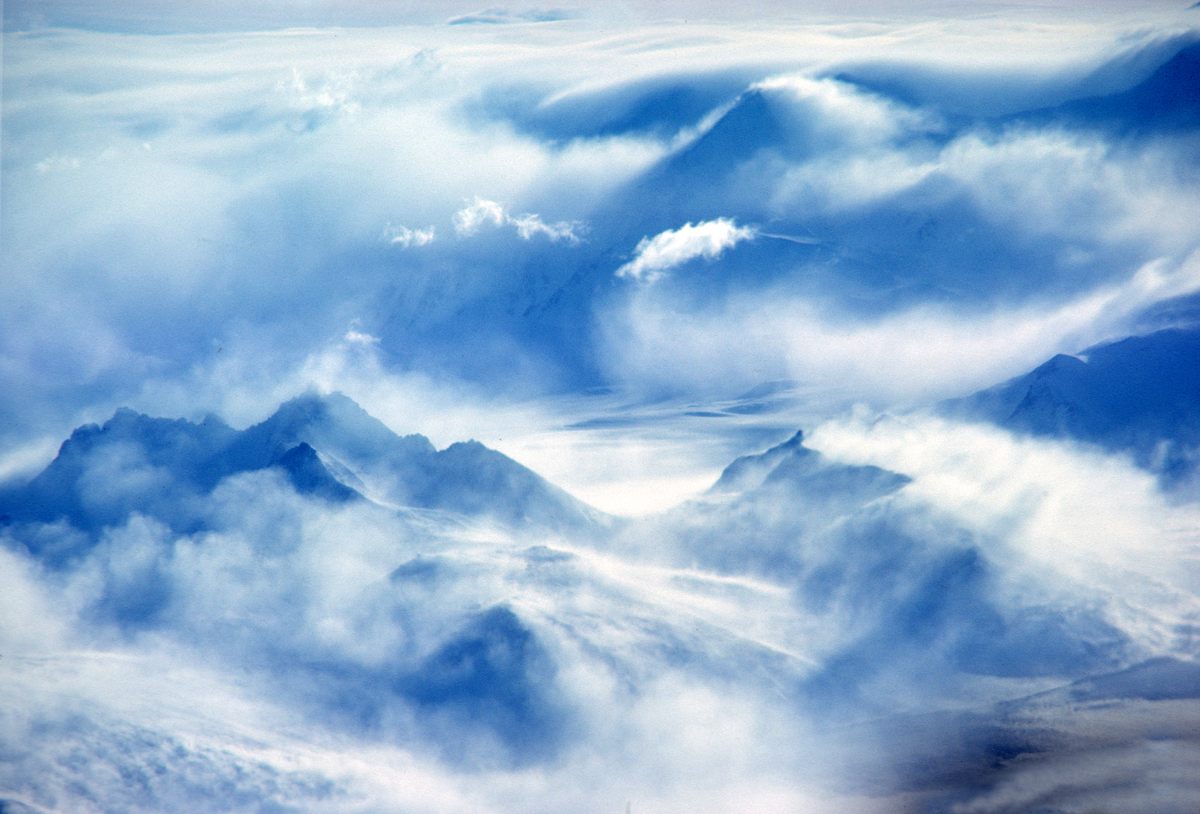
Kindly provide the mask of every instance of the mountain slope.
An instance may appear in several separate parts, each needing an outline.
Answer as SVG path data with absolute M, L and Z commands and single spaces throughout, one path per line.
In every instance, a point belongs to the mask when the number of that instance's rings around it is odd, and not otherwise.
M 805 621 L 804 649 L 820 664 L 792 689 L 798 702 L 817 713 L 862 714 L 870 708 L 883 712 L 891 701 L 871 687 L 898 679 L 897 665 L 920 661 L 938 675 L 981 676 L 1018 680 L 1076 676 L 1120 666 L 1127 657 L 1128 638 L 1093 609 L 1048 599 L 1031 600 L 1045 589 L 1032 587 L 1020 603 L 1011 603 L 1002 590 L 1005 568 L 992 549 L 994 543 L 951 522 L 913 510 L 904 493 L 909 477 L 872 466 L 843 465 L 805 446 L 799 433 L 762 453 L 744 456 L 730 464 L 706 495 L 662 517 L 649 520 L 632 532 L 683 559 L 732 578 L 762 579 L 785 585 Z M 922 694 L 927 688 L 909 687 L 907 692 Z
M 1096 444 L 1110 450 L 1132 454 L 1138 464 L 1161 475 L 1167 483 L 1181 482 L 1195 472 L 1200 456 L 1200 329 L 1171 329 L 1092 347 L 1078 357 L 1058 355 L 1027 374 L 961 399 L 944 403 L 941 409 L 953 416 L 986 420 L 1014 430 L 1044 437 L 1064 437 Z
M 1029 122 L 1062 121 L 1078 126 L 1113 128 L 1118 132 L 1139 135 L 1166 133 L 1186 133 L 1200 127 L 1200 42 L 1193 42 L 1182 47 L 1148 77 L 1128 90 L 1101 96 L 1072 100 L 1056 107 L 1038 111 L 1018 117 Z
M 524 770 L 566 787 L 588 774 L 577 761 L 625 779 L 646 754 L 675 753 L 694 735 L 704 769 L 739 758 L 748 739 L 766 746 L 781 776 L 810 776 L 864 794 L 972 792 L 1022 772 L 1004 761 L 1062 761 L 1094 742 L 1085 724 L 1075 725 L 1080 704 L 1119 702 L 1097 713 L 1105 725 L 1129 724 L 1135 746 L 1159 733 L 1158 712 L 1195 714 L 1196 670 L 1168 644 L 1138 642 L 1129 633 L 1156 621 L 1153 603 L 1130 621 L 1127 609 L 1148 596 L 1137 579 L 1121 579 L 1118 594 L 1012 557 L 1003 542 L 926 505 L 908 477 L 875 466 L 848 465 L 805 445 L 802 433 L 730 463 L 709 492 L 675 511 L 630 522 L 599 539 L 585 525 L 551 539 L 544 527 L 566 509 L 544 480 L 474 441 L 438 451 L 418 436 L 399 438 L 343 397 L 308 396 L 287 403 L 266 421 L 240 432 L 217 423 L 172 422 L 124 412 L 103 427 L 84 429 L 53 469 L 84 511 L 98 510 L 98 474 L 128 480 L 136 460 L 149 472 L 131 509 L 145 515 L 166 510 L 147 501 L 177 467 L 195 517 L 221 520 L 196 533 L 178 534 L 145 517 L 105 526 L 56 569 L 37 539 L 61 531 L 61 523 L 18 522 L 0 532 L 0 551 L 13 563 L 44 581 L 47 596 L 72 601 L 84 641 L 164 642 L 219 671 L 312 730 L 322 742 L 365 744 L 368 750 L 398 750 L 474 776 Z M 136 721 L 148 734 L 126 740 L 102 714 L 86 708 L 76 729 L 40 727 L 39 710 L 16 705 L 31 735 L 12 767 L 0 762 L 0 794 L 25 800 L 51 770 L 73 789 L 61 807 L 90 796 L 128 811 L 130 753 L 163 763 L 154 745 L 172 734 L 157 705 Z M 129 658 L 21 658 L 6 642 L 0 672 L 23 700 L 52 673 L 116 670 L 178 700 L 177 675 Z M 110 767 L 121 788 L 102 795 L 89 765 L 43 758 L 85 738 L 99 745 L 89 764 Z M 456 506 L 456 512 L 397 512 L 354 496 L 383 494 L 389 487 L 421 506 Z M 227 771 L 196 783 L 206 789 L 245 775 L 240 752 Z M 171 810 L 169 792 L 154 782 L 142 810 Z M 462 519 L 500 514 L 514 522 L 485 529 Z M 662 775 L 654 766 L 638 790 L 659 788 Z M 817 765 L 796 743 L 812 743 L 828 765 Z M 86 674 L 85 688 L 118 682 Z M 194 764 L 171 768 L 182 777 L 197 777 Z M 232 473 L 202 492 L 220 466 Z M 47 707 L 57 712 L 63 699 L 48 692 Z M 730 722 L 736 736 L 710 736 Z M 273 474 L 245 468 L 266 460 Z M 911 810 L 949 811 L 952 803 Z

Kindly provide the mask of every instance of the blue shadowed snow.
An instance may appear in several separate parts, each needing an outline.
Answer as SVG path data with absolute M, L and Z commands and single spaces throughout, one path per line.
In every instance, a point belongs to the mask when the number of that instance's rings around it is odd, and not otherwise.
M 984 418 L 1015 430 L 1042 436 L 1071 438 L 1096 444 L 1112 450 L 1131 453 L 1139 464 L 1159 474 L 1169 483 L 1184 481 L 1196 470 L 1200 447 L 1200 331 L 1193 329 L 1171 329 L 1089 348 L 1079 356 L 1058 355 L 1026 375 L 960 400 L 943 405 L 950 414 Z
M 1061 122 L 1071 126 L 1100 128 L 1123 135 L 1188 134 L 1200 126 L 1200 42 L 1193 41 L 1185 45 L 1144 80 L 1128 90 L 1107 95 L 1070 101 L 1054 108 L 1029 114 L 1023 119 L 1038 123 Z
M 413 701 L 419 710 L 430 711 L 432 728 L 448 727 L 449 731 L 437 738 L 452 758 L 456 756 L 447 736 L 456 729 L 482 728 L 493 733 L 520 764 L 548 758 L 556 752 L 566 731 L 564 713 L 554 697 L 554 666 L 534 635 L 511 610 L 500 606 L 480 613 L 467 626 L 416 667 L 414 672 L 395 681 L 396 691 Z
M 312 722 L 377 744 L 409 744 L 465 771 L 556 766 L 590 727 L 580 695 L 561 678 L 576 647 L 634 704 L 649 677 L 661 672 L 741 692 L 769 691 L 775 705 L 820 727 L 861 727 L 915 759 L 883 759 L 870 750 L 853 750 L 839 758 L 869 774 L 851 787 L 878 793 L 913 790 L 936 795 L 987 786 L 1004 760 L 1046 751 L 1044 732 L 1022 728 L 1019 717 L 1049 704 L 1041 695 L 987 710 L 895 717 L 910 704 L 937 711 L 939 695 L 980 681 L 1055 682 L 1073 697 L 1170 702 L 1194 697 L 1193 665 L 1168 658 L 1137 666 L 1135 644 L 1095 609 L 1033 583 L 1024 584 L 1020 603 L 1003 590 L 1007 565 L 988 551 L 996 542 L 907 508 L 902 500 L 909 478 L 877 467 L 841 465 L 806 447 L 799 431 L 772 448 L 733 460 L 706 494 L 676 510 L 604 532 L 597 525 L 570 525 L 576 543 L 625 558 L 636 569 L 635 547 L 651 542 L 656 559 L 690 564 L 670 584 L 701 601 L 734 589 L 712 579 L 769 579 L 785 589 L 786 607 L 820 635 L 794 645 L 813 648 L 803 661 L 720 623 L 653 611 L 655 592 L 627 594 L 633 584 L 591 569 L 579 554 L 526 542 L 550 516 L 530 509 L 555 504 L 555 491 L 505 457 L 471 441 L 437 452 L 420 436 L 397 437 L 346 397 L 309 395 L 285 403 L 266 421 L 238 433 L 215 418 L 198 425 L 119 412 L 105 427 L 83 427 L 49 468 L 66 494 L 105 523 L 98 544 L 76 545 L 69 558 L 37 543 L 35 518 L 10 522 L 6 532 L 69 580 L 93 573 L 101 589 L 85 610 L 94 627 L 208 643 L 220 663 L 242 664 Z M 209 499 L 221 501 L 219 532 L 179 537 L 153 519 L 153 505 L 134 502 L 140 516 L 121 521 L 119 494 L 109 508 L 83 486 L 89 476 L 88 454 L 110 453 L 122 443 L 142 453 L 114 461 L 152 461 L 167 484 L 175 472 L 191 486 L 200 514 Z M 404 516 L 362 500 L 324 465 L 315 443 L 335 452 L 342 472 L 360 472 L 365 486 L 380 470 L 417 476 L 409 491 L 425 505 L 455 506 L 465 519 L 499 513 L 484 497 L 512 496 L 523 514 L 507 513 L 514 541 L 457 539 L 463 528 L 452 513 Z M 323 569 L 308 573 L 301 563 L 338 563 L 381 523 L 394 523 L 377 578 L 365 580 L 339 618 L 321 605 Z M 208 600 L 191 585 L 218 575 L 227 593 L 217 618 L 197 611 Z M 329 634 L 321 620 L 334 618 L 377 643 L 369 652 Z M 248 465 L 267 460 L 285 476 L 247 490 Z M 486 584 L 511 584 L 515 603 L 478 606 Z M 195 461 L 219 461 L 228 473 L 207 499 L 199 488 L 213 472 Z M 240 554 L 238 538 L 265 523 L 273 530 Z M 309 527 L 291 490 L 318 500 L 307 504 L 319 526 Z M 333 509 L 361 512 L 340 527 Z M 607 596 L 603 618 L 589 604 Z M 775 393 L 778 383 L 747 396 Z
M 914 184 L 833 211 L 802 196 L 790 204 L 768 193 L 790 172 L 861 151 L 863 134 L 829 119 L 820 102 L 779 87 L 752 87 L 746 82 L 737 94 L 722 85 L 728 104 L 714 124 L 605 199 L 589 215 L 588 241 L 568 252 L 540 247 L 511 280 L 521 285 L 469 303 L 437 327 L 413 332 L 408 308 L 394 311 L 384 344 L 408 359 L 443 359 L 469 377 L 486 376 L 501 354 L 528 354 L 551 371 L 559 385 L 580 387 L 602 382 L 596 358 L 606 351 L 593 327 L 595 313 L 619 307 L 629 287 L 613 283 L 612 275 L 642 238 L 683 225 L 722 217 L 757 226 L 766 235 L 726 253 L 719 261 L 694 261 L 660 284 L 679 311 L 719 309 L 732 298 L 760 291 L 786 290 L 832 304 L 851 315 L 877 316 L 931 303 L 982 313 L 1001 305 L 1080 295 L 1091 287 L 1120 280 L 1150 257 L 1143 241 L 1102 232 L 1065 236 L 1069 251 L 1038 229 L 1014 228 L 1011 213 L 996 213 L 970 181 L 936 170 Z M 1167 59 L 1150 77 L 1119 93 L 1066 103 L 1054 112 L 978 121 L 962 128 L 906 100 L 866 91 L 858 84 L 826 80 L 821 92 L 842 95 L 906 116 L 894 134 L 868 134 L 881 148 L 929 161 L 961 139 L 983 138 L 1002 144 L 1018 121 L 1025 127 L 1084 127 L 1113 135 L 1144 130 L 1187 132 L 1195 45 L 1185 42 L 1164 58 L 1162 44 L 1148 46 L 1146 59 Z M 465 341 L 479 352 L 455 355 L 449 348 Z M 1080 257 L 1104 258 L 1080 273 Z M 798 237 L 798 242 L 771 237 L 777 234 Z M 415 339 L 424 351 L 409 350 Z

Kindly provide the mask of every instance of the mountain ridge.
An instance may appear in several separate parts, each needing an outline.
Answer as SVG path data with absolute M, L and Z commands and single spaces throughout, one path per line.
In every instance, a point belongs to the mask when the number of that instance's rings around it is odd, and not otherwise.
M 1077 356 L 1058 354 L 1027 373 L 962 398 L 942 402 L 937 409 L 951 417 L 984 420 L 1023 433 L 1043 437 L 1063 437 L 1095 444 L 1110 451 L 1131 454 L 1138 465 L 1157 474 L 1169 485 L 1189 480 L 1200 464 L 1200 328 L 1171 328 L 1093 346 Z
M 345 395 L 309 392 L 285 402 L 268 418 L 239 432 L 212 415 L 200 422 L 147 416 L 122 406 L 103 424 L 85 424 L 72 432 L 48 466 L 25 483 L 0 488 L 0 516 L 7 522 L 64 520 L 88 532 L 121 523 L 135 512 L 163 519 L 176 530 L 195 531 L 199 519 L 171 507 L 188 506 L 207 495 L 229 476 L 272 469 L 281 470 L 294 490 L 303 495 L 343 503 L 368 498 L 394 505 L 446 510 L 517 525 L 530 523 L 556 529 L 604 524 L 606 517 L 512 459 L 475 441 L 456 443 L 440 451 L 422 434 L 398 436 Z

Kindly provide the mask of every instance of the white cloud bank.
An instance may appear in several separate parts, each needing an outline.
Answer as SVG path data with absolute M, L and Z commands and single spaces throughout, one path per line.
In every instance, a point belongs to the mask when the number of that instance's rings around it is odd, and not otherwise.
M 738 226 L 732 218 L 719 218 L 694 224 L 690 222 L 677 229 L 664 231 L 652 237 L 645 237 L 636 245 L 634 258 L 617 270 L 616 276 L 650 282 L 663 277 L 668 271 L 700 256 L 712 261 L 741 242 L 754 239 L 758 233 L 754 226 Z
M 265 475 L 229 483 L 219 498 L 228 529 L 176 538 L 140 519 L 109 534 L 66 591 L 12 548 L 0 549 L 0 638 L 10 720 L 0 732 L 0 788 L 25 792 L 42 808 L 77 809 L 111 798 L 128 810 L 185 810 L 233 777 L 276 793 L 281 810 L 613 811 L 632 798 L 632 810 L 896 810 L 883 799 L 849 804 L 824 789 L 804 789 L 816 742 L 795 716 L 781 715 L 776 686 L 736 686 L 649 658 L 690 643 L 710 649 L 738 625 L 789 616 L 785 594 L 678 570 L 666 572 L 556 548 L 557 558 L 530 556 L 528 539 L 433 538 L 422 520 L 322 510 L 296 499 L 278 479 Z M 170 414 L 241 400 L 243 413 L 298 382 L 334 383 L 373 405 L 400 431 L 441 432 L 440 444 L 484 433 L 507 437 L 547 418 L 390 368 L 371 321 L 344 332 L 347 318 L 394 278 L 394 266 L 362 267 L 362 245 L 377 249 L 386 217 L 426 224 L 478 188 L 512 200 L 544 200 L 558 212 L 592 212 L 603 191 L 658 155 L 633 139 L 550 148 L 501 128 L 469 130 L 432 99 L 491 81 L 564 73 L 563 82 L 756 57 L 853 48 L 872 54 L 886 37 L 911 52 L 990 54 L 966 29 L 899 32 L 880 26 L 870 37 L 754 30 L 707 40 L 684 28 L 580 48 L 443 40 L 436 60 L 424 46 L 397 67 L 397 33 L 328 32 L 159 43 L 72 33 L 7 40 L 6 129 L 4 268 L 10 273 L 0 380 L 24 402 L 0 406 L 0 421 L 98 402 L 141 387 L 145 402 L 179 404 Z M 559 765 L 525 772 L 462 773 L 421 763 L 404 750 L 302 723 L 304 704 L 268 716 L 282 683 L 303 701 L 303 680 L 264 671 L 244 689 L 251 715 L 224 696 L 224 677 L 212 692 L 180 692 L 189 662 L 224 655 L 219 671 L 267 643 L 315 663 L 330 655 L 369 671 L 374 655 L 401 653 L 402 620 L 432 637 L 480 602 L 510 596 L 551 644 L 589 732 Z M 1168 261 L 1073 299 L 973 317 L 928 304 L 873 323 L 841 320 L 815 300 L 751 295 L 704 315 L 677 313 L 637 286 L 636 323 L 613 360 L 650 381 L 753 382 L 777 364 L 798 375 L 903 398 L 1016 372 L 1061 344 L 1077 348 L 1126 322 L 1140 306 L 1200 288 L 1196 264 Z M 1139 474 L 939 425 L 913 443 L 900 430 L 852 427 L 838 435 L 831 425 L 814 437 L 830 455 L 894 466 L 915 477 L 908 499 L 944 509 L 972 528 L 1009 540 L 1014 565 L 1040 556 L 1090 577 L 1096 549 L 1121 567 L 1128 551 L 1147 580 L 1174 577 L 1194 546 L 1195 512 L 1165 506 Z M 79 623 L 63 601 L 159 566 L 177 587 L 169 626 L 186 656 L 44 661 Z M 1040 205 L 1026 178 L 1052 157 L 1075 172 L 1072 200 L 1090 202 L 1089 169 L 1110 162 L 1108 154 L 1050 143 L 1026 172 L 1021 148 L 1001 152 L 979 139 L 942 154 L 944 172 L 1000 211 L 1078 229 L 1074 207 Z M 760 232 L 724 217 L 645 237 L 619 275 L 648 282 L 697 257 L 713 259 Z M 522 240 L 578 241 L 578 223 L 510 213 L 494 200 L 475 199 L 454 221 L 455 230 L 513 229 Z M 396 590 L 387 570 L 431 549 L 442 557 L 447 588 Z M 981 40 L 1042 56 L 1078 48 L 1079 39 L 1048 29 Z M 1109 195 L 1156 188 L 1157 170 L 1142 175 L 1111 171 L 1100 178 Z M 863 166 L 861 191 L 834 202 L 875 200 L 902 186 L 871 187 L 888 163 Z M 178 745 L 192 750 L 169 784 L 151 770 Z M 801 83 L 795 95 L 841 103 L 833 83 Z M 97 466 L 88 495 L 131 486 Z M 124 771 L 144 756 L 150 790 L 142 799 Z M 894 152 L 912 184 L 926 176 L 925 163 Z M 1154 644 L 1164 633 L 1133 614 L 1128 628 Z M 60 713 L 76 697 L 98 735 Z M 311 788 L 302 777 L 271 778 L 273 764 L 318 775 Z M 1184 214 L 1186 206 L 1138 204 L 1127 211 Z M 425 229 L 403 227 L 398 245 L 419 246 Z M 128 89 L 132 64 L 159 81 Z M 717 664 L 737 664 L 741 649 L 711 650 Z M 601 655 L 620 655 L 631 669 L 617 673 Z M 614 688 L 641 675 L 636 698 Z M 129 466 L 130 477 L 160 477 L 147 467 Z M 328 790 L 352 789 L 344 806 Z M 93 384 L 105 370 L 125 378 Z M 328 169 L 335 153 L 352 164 Z M 74 91 L 86 75 L 95 92 Z M 849 123 L 866 110 L 847 105 Z
M 604 239 L 629 213 L 604 210 L 613 194 L 679 146 L 635 132 L 546 141 L 513 123 L 477 115 L 478 94 L 490 88 L 545 87 L 544 101 L 606 89 L 631 106 L 643 79 L 697 76 L 743 66 L 747 56 L 791 72 L 875 57 L 927 65 L 934 85 L 968 72 L 998 95 L 1040 100 L 1035 82 L 1012 83 L 1014 65 L 1036 77 L 1081 74 L 1112 53 L 1121 21 L 1083 25 L 1073 17 L 1033 30 L 1022 20 L 858 26 L 660 26 L 630 30 L 592 19 L 561 26 L 443 26 L 448 10 L 440 7 L 429 30 L 315 29 L 276 34 L 125 38 L 89 31 L 10 32 L 5 41 L 3 266 L 6 295 L 0 305 L 0 391 L 21 395 L 0 403 L 0 444 L 10 448 L 38 435 L 69 431 L 86 409 L 130 401 L 150 376 L 175 385 L 230 354 L 240 333 L 255 333 L 264 349 L 297 365 L 361 314 L 385 352 L 419 346 L 419 338 L 383 331 L 379 322 L 428 325 L 468 303 L 510 301 L 518 314 L 543 295 L 511 272 L 542 239 L 569 245 L 583 236 L 575 219 L 587 218 L 589 240 L 574 268 L 536 268 L 547 291 L 579 268 L 639 270 L 647 280 L 670 269 L 652 267 L 657 230 L 711 216 L 690 211 L 652 225 L 634 223 L 612 250 L 629 251 L 646 234 L 646 256 L 615 258 Z M 1189 249 L 1195 184 L 1173 163 L 1095 149 L 1082 137 L 996 143 L 987 133 L 935 150 L 888 141 L 918 125 L 901 109 L 844 82 L 793 75 L 757 83 L 780 106 L 819 110 L 826 145 L 848 145 L 800 163 L 751 162 L 720 195 L 737 193 L 767 211 L 741 210 L 733 199 L 714 201 L 708 212 L 797 234 L 809 233 L 791 214 L 833 213 L 886 199 L 928 179 L 958 183 L 1023 239 L 1066 230 L 1082 281 L 1092 268 L 1107 274 L 1109 237 L 1154 239 L 1154 258 Z M 519 236 L 498 255 L 485 240 L 457 241 L 448 214 L 462 209 L 465 227 Z M 401 283 L 391 248 L 406 251 Z M 1154 21 L 1139 8 L 1137 29 L 1147 32 Z
M 677 303 L 652 288 L 641 289 L 625 311 L 610 314 L 604 328 L 614 355 L 608 360 L 612 374 L 635 384 L 666 384 L 678 387 L 747 387 L 771 378 L 791 378 L 878 404 L 916 404 L 964 394 L 1022 373 L 1058 352 L 1075 353 L 1093 345 L 1131 334 L 1138 314 L 1154 303 L 1200 292 L 1200 253 L 1173 264 L 1163 259 L 1147 263 L 1126 279 L 1060 303 L 963 313 L 938 305 L 921 305 L 875 319 L 851 319 L 823 307 L 822 303 L 781 289 L 734 296 L 714 308 L 695 311 L 680 310 Z

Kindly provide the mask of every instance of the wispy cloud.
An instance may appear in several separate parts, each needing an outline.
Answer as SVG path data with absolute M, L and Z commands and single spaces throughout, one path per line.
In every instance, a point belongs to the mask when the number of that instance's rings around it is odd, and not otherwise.
M 471 203 L 456 212 L 453 217 L 455 231 L 461 236 L 469 236 L 474 234 L 486 223 L 497 227 L 508 222 L 508 216 L 503 206 L 494 201 L 476 197 Z
M 521 23 L 534 23 L 555 22 L 573 19 L 578 15 L 568 10 L 551 8 L 518 10 L 494 7 L 471 13 L 457 16 L 447 19 L 447 25 L 505 25 Z
M 547 224 L 538 214 L 530 213 L 512 215 L 503 204 L 476 196 L 471 203 L 456 212 L 453 217 L 454 229 L 459 236 L 466 237 L 475 235 L 482 227 L 490 225 L 495 227 L 512 226 L 522 240 L 528 240 L 541 236 L 553 242 L 562 241 L 574 244 L 580 242 L 580 235 L 583 225 L 577 221 L 560 221 Z
M 25 435 L 65 429 L 100 397 L 113 404 L 141 391 L 146 377 L 184 377 L 242 331 L 305 357 L 336 335 L 366 297 L 390 312 L 392 331 L 378 331 L 384 351 L 438 353 L 406 326 L 471 337 L 485 302 L 520 303 L 532 316 L 570 275 L 609 274 L 623 263 L 630 278 L 671 274 L 667 258 L 613 258 L 664 227 L 643 225 L 629 181 L 691 144 L 673 144 L 638 129 L 646 81 L 686 90 L 720 71 L 730 93 L 757 85 L 786 124 L 818 124 L 824 151 L 793 162 L 768 143 L 757 156 L 740 156 L 737 142 L 720 147 L 717 165 L 738 168 L 734 184 L 697 185 L 705 205 L 664 223 L 695 224 L 716 214 L 781 235 L 816 235 L 839 258 L 869 255 L 923 226 L 881 218 L 881 231 L 863 222 L 857 245 L 843 246 L 811 218 L 859 218 L 866 206 L 915 213 L 955 189 L 992 220 L 966 227 L 1004 229 L 1003 246 L 1061 245 L 1061 286 L 1085 288 L 1154 257 L 1186 250 L 1196 189 L 1167 143 L 1107 151 L 1082 136 L 1005 139 L 992 133 L 931 143 L 919 139 L 924 114 L 846 81 L 797 76 L 769 79 L 746 67 L 739 54 L 758 53 L 766 63 L 819 72 L 857 58 L 915 65 L 905 80 L 932 106 L 966 72 L 998 94 L 1017 93 L 1009 78 L 1024 70 L 1020 100 L 1045 105 L 1047 82 L 1059 98 L 1111 50 L 1115 28 L 1060 21 L 1032 31 L 1011 21 L 788 30 L 789 35 L 724 25 L 710 31 L 738 48 L 714 49 L 690 27 L 667 25 L 627 33 L 630 49 L 614 49 L 595 19 L 568 26 L 446 27 L 443 7 L 405 52 L 387 33 L 370 29 L 136 39 L 139 73 L 132 75 L 107 34 L 61 29 L 34 37 L 16 33 L 5 49 L 4 269 L 8 295 L 0 304 L 0 376 L 6 392 L 26 395 L 0 404 L 0 437 L 16 445 Z M 599 109 L 614 92 L 630 133 L 598 129 L 561 142 L 545 141 L 506 122 L 464 115 L 481 90 L 556 115 L 543 101 L 567 94 Z M 589 242 L 557 268 L 516 273 L 525 243 L 583 244 L 585 212 Z M 520 202 L 518 210 L 482 208 L 464 217 L 463 228 L 516 236 L 512 241 L 452 241 L 458 224 L 440 220 L 473 204 L 480 189 L 491 203 Z M 557 354 L 523 344 L 562 328 L 548 325 L 524 334 L 503 352 L 530 368 Z M 1046 269 L 1015 260 L 992 276 L 1016 287 L 1046 279 Z M 578 357 L 603 366 L 613 351 L 576 333 Z M 989 298 L 969 253 L 953 266 L 972 273 L 960 290 Z M 447 270 L 479 265 L 478 252 L 494 250 L 493 263 L 467 283 Z M 405 287 L 396 287 L 396 255 L 378 249 L 392 240 L 405 253 Z M 664 113 L 675 125 L 709 117 L 693 105 Z M 953 54 L 988 54 L 966 71 Z M 569 313 L 591 319 L 591 303 L 576 302 Z M 896 262 L 916 265 L 914 252 L 896 251 Z M 723 110 L 724 91 L 700 96 Z M 345 287 L 328 283 L 352 264 Z M 513 96 L 512 87 L 547 89 Z M 87 94 L 71 83 L 87 75 Z M 918 277 L 902 293 L 930 282 Z
M 519 236 L 525 240 L 529 240 L 536 236 L 542 236 L 554 242 L 561 240 L 570 243 L 579 243 L 582 224 L 575 222 L 561 221 L 553 223 L 546 223 L 536 214 L 524 214 L 509 217 L 508 222 L 514 226 Z
M 1189 643 L 1179 632 L 1200 610 L 1196 592 L 1200 581 L 1195 569 L 1179 568 L 1200 540 L 1200 506 L 1176 503 L 1156 488 L 1153 476 L 1124 459 L 1078 443 L 1022 438 L 991 426 L 958 423 L 919 414 L 880 417 L 862 410 L 855 416 L 822 424 L 810 434 L 809 443 L 837 459 L 886 467 L 915 478 L 904 492 L 905 500 L 932 506 L 954 518 L 958 525 L 997 542 L 990 556 L 1003 565 L 1007 578 L 1021 579 L 1030 566 L 1063 579 L 1061 589 L 1105 608 L 1111 622 L 1125 629 L 1132 640 L 1142 647 L 1188 656 Z
M 402 226 L 389 226 L 385 231 L 385 237 L 391 245 L 395 245 L 405 248 L 427 246 L 436 239 L 436 232 L 435 227 L 431 226 L 423 228 L 413 228 Z
M 616 270 L 616 276 L 649 282 L 659 279 L 669 271 L 691 260 L 702 257 L 712 261 L 741 242 L 754 239 L 758 232 L 751 226 L 738 226 L 732 218 L 719 218 L 714 220 L 702 221 L 694 224 L 690 222 L 677 229 L 664 231 L 652 237 L 645 237 L 636 245 L 634 258 Z
M 905 404 L 960 395 L 1027 371 L 1057 352 L 1075 353 L 1098 342 L 1127 335 L 1136 317 L 1153 303 L 1200 292 L 1200 253 L 1176 262 L 1161 259 L 1148 263 L 1124 279 L 1089 291 L 1066 301 L 993 308 L 966 315 L 940 305 L 925 304 L 881 315 L 861 317 L 831 312 L 818 301 L 775 289 L 743 293 L 704 309 L 682 310 L 672 297 L 659 294 L 654 287 L 643 287 L 624 309 L 614 309 L 604 317 L 605 336 L 612 354 L 608 361 L 613 376 L 692 389 L 720 382 L 724 387 L 748 387 L 765 379 L 788 377 L 878 404 Z
M 371 347 L 379 344 L 380 340 L 379 338 L 370 334 L 352 328 L 345 333 L 343 337 L 343 341 L 353 346 Z

